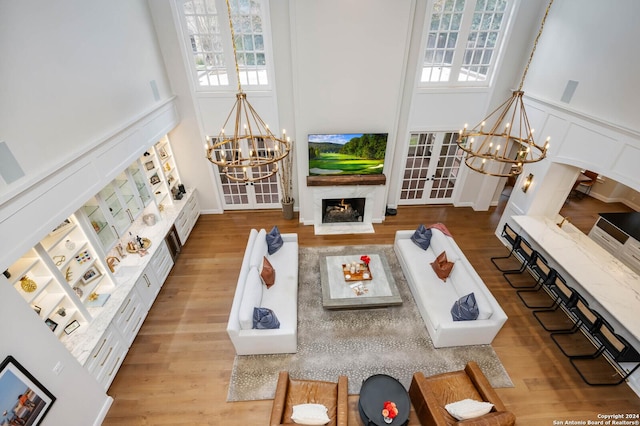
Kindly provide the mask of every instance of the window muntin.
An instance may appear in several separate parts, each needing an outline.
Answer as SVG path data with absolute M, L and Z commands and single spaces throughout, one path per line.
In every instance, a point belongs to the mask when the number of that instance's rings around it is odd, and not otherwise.
M 237 86 L 236 72 L 226 4 L 225 0 L 183 0 L 182 4 L 190 63 L 198 89 L 211 89 Z M 265 46 L 265 21 L 262 2 L 258 0 L 230 0 L 229 4 L 231 8 L 240 83 L 243 87 L 250 86 L 269 86 L 268 69 L 268 61 Z
M 441 85 L 470 86 L 488 86 L 507 23 L 507 15 L 510 5 L 510 0 L 434 0 L 427 28 L 425 50 L 421 71 L 420 85 L 425 86 Z

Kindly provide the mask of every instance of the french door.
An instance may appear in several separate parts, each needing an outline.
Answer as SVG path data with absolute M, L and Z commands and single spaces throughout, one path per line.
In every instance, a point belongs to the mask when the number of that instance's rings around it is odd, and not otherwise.
M 227 210 L 262 209 L 281 208 L 277 174 L 264 179 L 253 182 L 247 183 L 236 181 L 229 178 L 221 172 L 219 167 L 213 166 L 220 179 L 218 185 L 221 195 L 222 193 L 223 208 Z M 245 172 L 251 177 L 251 168 L 244 171 L 238 169 L 236 172 L 239 178 Z M 258 149 L 267 149 L 263 146 L 259 146 Z M 248 151 L 248 146 L 243 148 Z
M 427 133 L 411 133 L 403 176 L 399 205 L 433 204 L 444 204 L 453 202 L 453 196 L 461 161 L 463 157 L 463 152 L 456 144 L 457 134 L 452 132 L 431 132 Z

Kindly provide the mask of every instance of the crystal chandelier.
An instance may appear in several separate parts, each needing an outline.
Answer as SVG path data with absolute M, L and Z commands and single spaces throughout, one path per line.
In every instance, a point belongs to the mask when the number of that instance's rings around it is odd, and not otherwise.
M 226 2 L 233 46 L 234 57 L 238 87 L 235 104 L 226 119 L 218 136 L 214 137 L 207 136 L 206 157 L 212 163 L 218 166 L 221 173 L 231 180 L 248 183 L 268 178 L 276 174 L 278 170 L 278 163 L 290 154 L 290 140 L 283 129 L 281 137 L 276 137 L 250 104 L 241 88 L 238 61 L 236 55 L 235 35 L 232 21 L 230 4 L 228 0 Z M 225 129 L 233 118 L 233 136 L 225 136 Z
M 469 129 L 467 123 L 459 133 L 457 144 L 465 153 L 465 164 L 471 169 L 477 172 L 493 176 L 505 177 L 516 176 L 522 173 L 524 164 L 537 162 L 545 159 L 549 145 L 549 136 L 543 145 L 536 144 L 533 137 L 534 129 L 531 128 L 524 105 L 522 88 L 538 42 L 553 0 L 550 0 L 545 12 L 528 61 L 519 85 L 518 89 L 512 92 L 512 96 L 479 123 Z

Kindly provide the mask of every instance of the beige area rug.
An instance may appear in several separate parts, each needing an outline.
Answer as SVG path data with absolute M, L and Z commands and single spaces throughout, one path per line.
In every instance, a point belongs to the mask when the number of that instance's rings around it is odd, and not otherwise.
M 467 362 L 473 360 L 477 362 L 493 387 L 513 387 L 513 383 L 490 345 L 467 346 L 435 349 L 417 308 L 391 245 L 299 248 L 298 349 L 297 354 L 257 355 L 236 356 L 232 370 L 227 400 L 235 401 L 273 399 L 279 370 L 288 370 L 292 378 L 335 381 L 339 375 L 346 375 L 349 380 L 349 394 L 359 394 L 362 381 L 374 374 L 387 374 L 397 379 L 408 389 L 414 372 L 421 371 L 428 376 L 435 374 L 463 369 Z M 401 306 L 371 309 L 328 311 L 323 309 L 320 278 L 319 255 L 368 254 L 385 254 L 403 301 Z

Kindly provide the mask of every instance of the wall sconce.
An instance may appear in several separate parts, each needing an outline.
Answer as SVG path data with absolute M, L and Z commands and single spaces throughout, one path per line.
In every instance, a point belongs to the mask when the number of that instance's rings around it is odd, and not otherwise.
M 525 179 L 522 187 L 522 191 L 526 193 L 531 185 L 534 176 L 531 172 Z

